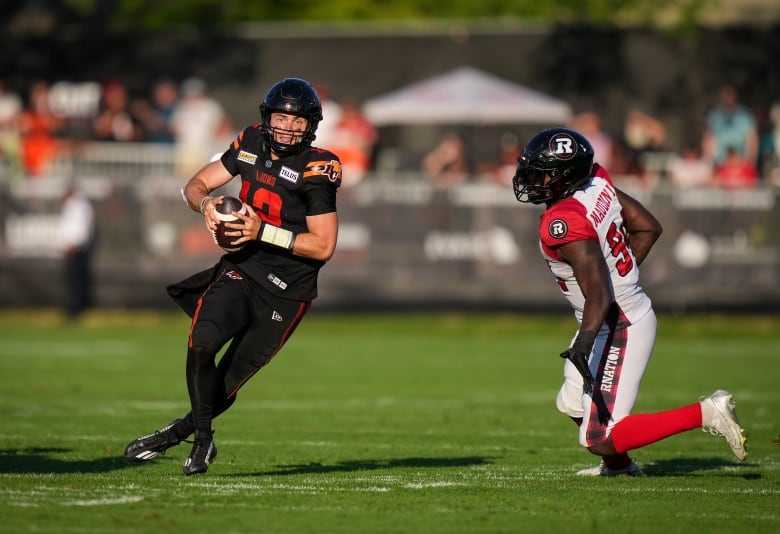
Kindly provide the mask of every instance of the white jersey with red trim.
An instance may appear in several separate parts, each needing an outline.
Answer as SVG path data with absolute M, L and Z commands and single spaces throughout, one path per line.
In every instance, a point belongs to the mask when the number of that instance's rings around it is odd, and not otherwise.
M 629 245 L 628 236 L 616 190 L 606 170 L 595 164 L 593 175 L 588 184 L 569 197 L 553 205 L 542 214 L 539 229 L 541 251 L 562 292 L 573 308 L 578 322 L 582 320 L 585 297 L 574 276 L 572 266 L 561 260 L 557 248 L 567 243 L 587 239 L 595 241 L 601 248 L 610 273 L 613 297 L 626 318 L 632 323 L 646 314 L 652 307 L 651 301 L 639 284 L 639 272 L 637 262 Z

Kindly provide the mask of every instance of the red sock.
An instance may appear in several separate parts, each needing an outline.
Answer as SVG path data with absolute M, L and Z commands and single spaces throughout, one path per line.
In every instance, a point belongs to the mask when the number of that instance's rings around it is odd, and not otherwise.
M 613 428 L 610 435 L 615 450 L 619 453 L 639 448 L 656 442 L 673 435 L 689 430 L 700 428 L 702 424 L 702 417 L 700 403 L 690 405 L 667 411 L 647 414 L 629 415 L 617 423 Z

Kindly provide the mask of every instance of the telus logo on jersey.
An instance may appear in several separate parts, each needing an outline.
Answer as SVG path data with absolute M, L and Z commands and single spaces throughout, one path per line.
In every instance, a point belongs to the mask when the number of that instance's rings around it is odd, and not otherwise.
M 576 155 L 578 148 L 577 144 L 573 137 L 566 133 L 559 133 L 552 137 L 549 142 L 549 147 L 550 151 L 557 159 L 564 160 L 568 160 L 572 158 Z
M 296 183 L 299 177 L 299 173 L 285 166 L 282 166 L 279 175 L 282 178 L 294 183 Z

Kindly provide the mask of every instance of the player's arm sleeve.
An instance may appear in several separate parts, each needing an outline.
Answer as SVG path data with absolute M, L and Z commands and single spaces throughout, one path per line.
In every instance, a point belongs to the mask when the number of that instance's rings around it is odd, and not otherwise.
M 576 241 L 587 240 L 592 240 L 598 243 L 599 239 L 595 230 L 586 218 L 585 214 L 575 210 L 570 210 L 557 210 L 545 213 L 541 220 L 539 233 L 541 242 L 545 249 L 556 249 L 562 245 Z
M 304 173 L 305 180 L 304 195 L 306 206 L 306 214 L 310 216 L 315 215 L 320 215 L 337 211 L 336 206 L 336 195 L 341 183 L 341 163 L 337 156 L 325 151 L 317 160 L 309 163 Z
M 235 156 L 229 148 L 228 150 L 224 152 L 220 159 L 221 163 L 230 174 L 234 176 L 239 173 L 239 169 L 236 160 Z
M 306 214 L 309 216 L 320 215 L 337 211 L 336 204 L 336 188 L 328 185 L 315 186 L 307 187 L 305 198 L 306 206 Z
M 221 156 L 220 160 L 227 171 L 233 176 L 238 175 L 240 171 L 237 158 L 242 146 L 242 142 L 246 136 L 252 133 L 249 129 L 253 127 L 247 127 L 239 133 L 235 139 L 231 143 L 227 150 Z

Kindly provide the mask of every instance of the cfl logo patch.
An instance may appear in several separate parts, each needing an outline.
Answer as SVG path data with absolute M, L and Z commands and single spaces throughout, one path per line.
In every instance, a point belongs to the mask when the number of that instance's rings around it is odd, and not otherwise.
M 573 137 L 566 133 L 559 133 L 552 137 L 549 143 L 549 148 L 552 154 L 557 158 L 563 160 L 568 160 L 574 157 L 577 152 L 577 144 Z

